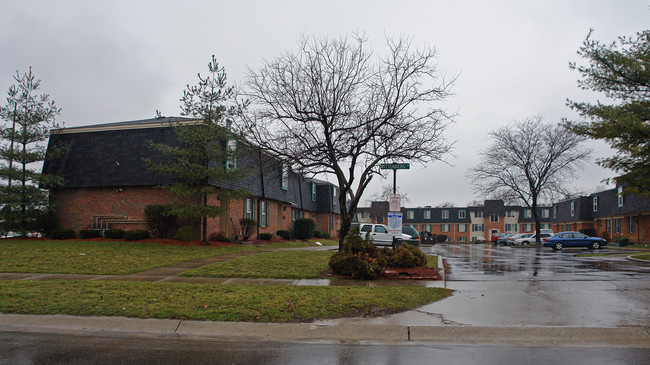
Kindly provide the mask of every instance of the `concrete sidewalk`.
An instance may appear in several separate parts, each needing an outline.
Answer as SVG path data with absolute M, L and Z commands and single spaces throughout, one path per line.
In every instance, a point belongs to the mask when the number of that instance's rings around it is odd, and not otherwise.
M 93 335 L 131 337 L 165 337 L 194 338 L 236 341 L 258 341 L 314 343 L 361 344 L 394 344 L 479 345 L 541 347 L 595 347 L 599 346 L 641 348 L 650 348 L 650 335 L 647 329 L 636 327 L 612 328 L 540 327 L 414 326 L 362 324 L 357 322 L 334 325 L 320 325 L 305 323 L 291 323 L 287 324 L 267 323 L 188 321 L 161 319 L 138 319 L 119 317 L 90 317 L 51 315 L 26 315 L 0 314 L 0 331 L 9 332 L 51 333 L 77 335 Z

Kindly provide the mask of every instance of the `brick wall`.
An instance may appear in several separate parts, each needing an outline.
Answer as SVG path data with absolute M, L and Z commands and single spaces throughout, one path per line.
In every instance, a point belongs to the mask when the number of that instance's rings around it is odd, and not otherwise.
M 122 188 L 81 188 L 60 190 L 52 193 L 51 197 L 54 204 L 55 214 L 57 221 L 57 226 L 61 228 L 68 228 L 76 230 L 87 229 L 102 220 L 106 223 L 112 221 L 116 223 L 108 223 L 109 228 L 132 229 L 145 229 L 144 218 L 144 209 L 147 205 L 168 203 L 174 199 L 173 194 L 164 189 L 149 187 L 124 187 Z M 115 216 L 115 219 L 104 219 L 100 216 Z M 116 218 L 121 215 L 125 218 Z

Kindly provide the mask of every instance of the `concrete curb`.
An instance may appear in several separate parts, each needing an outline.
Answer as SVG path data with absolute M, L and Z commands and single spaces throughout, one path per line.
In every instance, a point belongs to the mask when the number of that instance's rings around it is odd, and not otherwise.
M 318 325 L 306 323 L 292 323 L 286 324 L 270 323 L 187 321 L 164 319 L 139 319 L 120 317 L 89 317 L 54 315 L 30 315 L 0 314 L 0 332 L 18 332 L 137 337 L 169 337 L 211 339 L 231 341 L 254 341 L 355 344 L 453 344 L 493 346 L 558 347 L 594 347 L 598 346 L 619 347 L 650 348 L 650 334 L 646 328 L 636 327 L 602 328 L 582 327 L 507 327 L 441 326 L 413 326 L 364 324 Z
M 629 255 L 631 256 L 626 256 L 626 259 L 632 261 L 647 263 L 650 263 L 650 260 L 647 260 L 635 258 L 633 256 L 635 255 Z

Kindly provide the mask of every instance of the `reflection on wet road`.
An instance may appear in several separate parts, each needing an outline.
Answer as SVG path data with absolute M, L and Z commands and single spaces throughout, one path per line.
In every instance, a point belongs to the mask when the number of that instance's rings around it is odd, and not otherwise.
M 538 280 L 623 280 L 643 277 L 647 280 L 650 273 L 650 265 L 626 259 L 624 255 L 616 256 L 577 257 L 576 254 L 593 252 L 602 253 L 610 252 L 621 253 L 612 249 L 605 249 L 594 251 L 583 249 L 566 249 L 560 252 L 556 252 L 548 248 L 516 248 L 504 246 L 497 247 L 489 244 L 439 244 L 432 247 L 422 247 L 424 252 L 440 255 L 446 260 L 450 268 L 447 279 L 454 281 L 497 281 L 502 280 L 515 281 Z

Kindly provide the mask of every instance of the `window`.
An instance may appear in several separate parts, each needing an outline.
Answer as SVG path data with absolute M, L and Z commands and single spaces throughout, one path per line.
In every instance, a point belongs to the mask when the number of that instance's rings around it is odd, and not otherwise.
M 336 188 L 335 186 L 331 186 L 332 190 L 332 197 L 333 205 L 336 206 L 337 204 L 337 195 Z
M 269 222 L 268 211 L 269 203 L 267 202 L 260 202 L 260 210 L 259 225 L 262 227 L 267 227 L 269 226 Z
M 549 218 L 549 210 L 547 209 L 543 209 L 542 208 L 541 213 L 542 218 Z
M 457 228 L 458 230 L 458 232 L 466 232 L 467 230 L 467 224 L 458 224 Z
M 505 231 L 508 232 L 517 232 L 517 224 L 505 224 Z
M 627 232 L 630 233 L 634 233 L 635 231 L 635 225 L 634 218 L 633 216 L 629 216 L 628 218 L 627 216 Z
M 525 232 L 532 232 L 533 230 L 533 224 L 522 224 L 522 231 Z
M 316 190 L 316 184 L 317 183 L 313 182 L 311 184 L 311 200 L 312 202 L 316 202 L 317 193 Z
M 614 218 L 614 233 L 621 233 L 621 220 L 620 218 L 616 218 L 615 220 Z
M 483 232 L 484 230 L 484 225 L 482 224 L 472 224 L 471 229 L 474 232 Z
M 622 193 L 623 192 L 623 188 L 624 187 L 620 186 L 618 188 L 618 207 L 623 207 L 624 201 Z
M 379 225 L 376 225 L 374 229 L 374 232 L 379 233 L 388 233 L 387 229 L 383 226 Z
M 490 222 L 497 222 L 499 221 L 499 217 L 498 214 L 491 214 L 490 217 Z
M 511 210 L 507 210 L 509 211 L 506 211 L 506 216 L 509 217 L 515 217 L 515 211 Z
M 598 196 L 594 196 L 593 199 L 593 212 L 597 212 L 598 210 Z
M 236 169 L 237 167 L 236 151 L 237 147 L 237 141 L 233 139 L 228 139 L 226 149 L 227 153 L 226 170 Z
M 575 202 L 571 202 L 570 205 L 570 216 L 573 217 L 574 217 L 575 213 Z
M 287 163 L 283 161 L 282 165 L 281 178 L 281 188 L 284 190 L 288 190 L 289 180 L 289 167 Z
M 459 237 L 457 238 L 458 242 L 467 242 L 467 237 Z
M 483 216 L 483 212 L 481 211 L 474 211 L 474 217 L 477 218 L 482 218 Z
M 450 224 L 441 224 L 441 232 L 449 232 L 450 230 Z
M 525 209 L 524 212 L 524 218 L 531 218 L 532 216 L 532 211 L 529 209 Z
M 430 224 L 423 224 L 422 226 L 422 230 L 427 232 L 431 232 L 432 230 L 432 225 Z
M 461 219 L 465 219 L 466 217 L 466 211 L 464 210 L 459 210 L 458 213 L 458 218 Z
M 414 211 L 410 210 L 408 211 L 407 212 L 407 219 L 414 219 Z
M 429 210 L 424 210 L 423 213 L 423 219 L 430 219 L 431 217 L 431 211 Z
M 605 230 L 610 233 L 612 232 L 612 226 L 611 228 L 612 224 L 611 219 L 607 219 L 605 222 Z
M 441 217 L 442 215 L 442 219 L 448 219 L 449 217 L 449 210 L 442 210 Z
M 249 198 L 245 198 L 244 201 L 244 218 L 251 219 L 255 218 L 254 217 L 254 199 Z
M 557 206 L 554 206 L 553 209 L 553 218 L 557 218 Z

